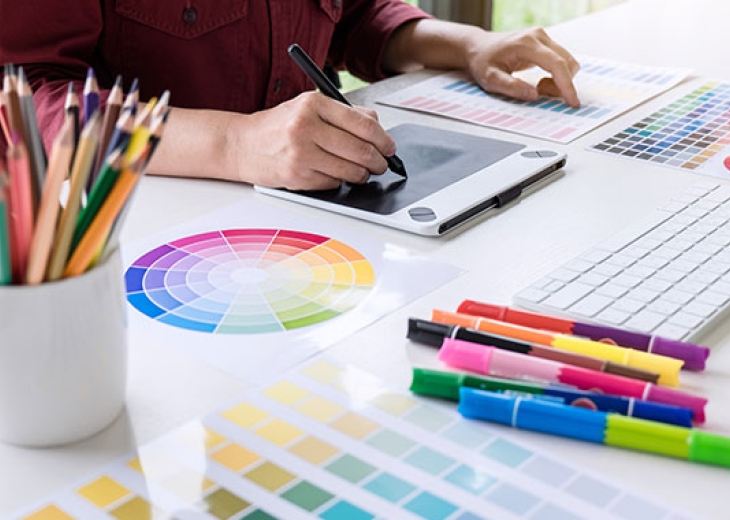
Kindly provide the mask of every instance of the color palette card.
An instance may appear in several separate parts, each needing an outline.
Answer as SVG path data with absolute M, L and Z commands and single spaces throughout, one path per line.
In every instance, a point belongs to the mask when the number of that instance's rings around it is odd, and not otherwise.
M 678 88 L 673 99 L 662 108 L 651 113 L 630 126 L 590 147 L 590 149 L 621 157 L 675 168 L 726 179 L 730 177 L 730 92 L 730 83 L 705 79 L 698 79 Z
M 509 438 L 510 430 L 461 418 L 453 403 L 433 402 L 387 386 L 373 375 L 320 356 L 241 399 L 237 399 L 197 421 L 190 422 L 12 518 L 26 520 L 115 519 L 119 520 L 220 519 L 252 520 L 295 519 L 350 520 L 396 519 L 403 520 L 473 520 L 488 519 L 575 520 L 579 519 L 676 520 L 688 518 L 664 505 Z
M 532 102 L 525 102 L 487 93 L 463 73 L 445 73 L 380 98 L 379 103 L 433 114 L 561 143 L 567 143 L 654 96 L 676 85 L 689 74 L 690 69 L 649 67 L 589 57 L 578 57 L 581 67 L 574 80 L 581 103 L 581 108 L 572 108 L 557 98 L 541 97 Z M 532 84 L 536 84 L 546 73 L 536 68 L 517 75 Z
M 287 211 L 260 201 L 246 201 L 192 220 L 144 241 L 123 246 L 127 296 L 130 306 L 130 335 L 141 344 L 153 339 L 195 356 L 212 365 L 252 382 L 263 381 L 413 300 L 450 281 L 462 273 L 462 269 L 413 254 L 399 247 L 339 228 L 327 220 L 310 220 L 293 208 Z

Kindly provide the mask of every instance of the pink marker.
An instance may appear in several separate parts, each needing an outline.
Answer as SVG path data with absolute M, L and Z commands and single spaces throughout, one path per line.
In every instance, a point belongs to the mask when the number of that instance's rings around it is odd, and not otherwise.
M 583 390 L 591 390 L 603 393 L 680 406 L 691 409 L 693 413 L 693 421 L 702 424 L 705 420 L 704 408 L 707 403 L 707 399 L 672 389 L 655 385 L 648 382 L 574 366 L 546 359 L 526 356 L 508 351 L 456 339 L 445 338 L 439 353 L 439 359 L 449 366 L 491 376 L 545 382 L 557 382 L 576 387 Z

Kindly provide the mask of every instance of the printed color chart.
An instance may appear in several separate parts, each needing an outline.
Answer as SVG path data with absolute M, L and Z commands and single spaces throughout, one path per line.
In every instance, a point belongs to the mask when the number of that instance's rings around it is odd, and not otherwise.
M 730 142 L 730 84 L 703 79 L 691 83 L 680 91 L 679 96 L 666 106 L 616 134 L 591 147 L 592 149 L 623 157 L 645 161 L 722 178 L 730 178 L 730 158 L 727 147 Z
M 179 428 L 15 518 L 26 520 L 74 519 L 161 520 L 213 519 L 262 520 L 283 519 L 363 520 L 384 519 L 413 520 L 473 520 L 488 519 L 575 520 L 579 519 L 682 520 L 681 513 L 639 495 L 508 438 L 509 430 L 461 418 L 454 404 L 431 401 L 385 387 L 376 377 L 321 357 L 274 381 L 244 400 L 238 400 L 201 419 Z
M 377 102 L 402 108 L 425 112 L 562 143 L 567 143 L 644 101 L 674 86 L 687 76 L 688 70 L 640 66 L 593 58 L 581 57 L 581 69 L 574 80 L 581 103 L 580 108 L 572 108 L 557 98 L 541 97 L 532 102 L 525 102 L 487 93 L 461 73 L 449 73 L 440 75 L 380 98 Z M 532 69 L 520 75 L 529 83 L 536 84 L 545 73 Z
M 155 248 L 134 261 L 125 274 L 129 302 L 142 313 L 162 323 L 195 331 L 223 334 L 254 334 L 276 332 L 304 327 L 331 319 L 353 308 L 367 296 L 375 281 L 374 270 L 368 261 L 356 250 L 339 241 L 316 234 L 281 229 L 233 229 L 199 234 L 175 240 Z

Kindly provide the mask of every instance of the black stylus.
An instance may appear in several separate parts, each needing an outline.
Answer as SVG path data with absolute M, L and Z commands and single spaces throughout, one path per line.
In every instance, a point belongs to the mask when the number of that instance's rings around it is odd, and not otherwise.
M 299 67 L 312 81 L 323 94 L 346 105 L 351 106 L 348 101 L 335 86 L 324 73 L 312 60 L 298 44 L 293 44 L 288 47 L 287 52 L 292 59 Z M 403 161 L 396 155 L 385 157 L 389 168 L 393 172 L 407 178 L 407 175 Z

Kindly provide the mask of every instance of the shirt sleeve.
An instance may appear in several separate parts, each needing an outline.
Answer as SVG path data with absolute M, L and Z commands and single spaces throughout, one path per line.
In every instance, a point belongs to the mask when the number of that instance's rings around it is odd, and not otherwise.
M 334 66 L 340 68 L 344 66 L 351 73 L 366 81 L 373 82 L 384 78 L 388 75 L 381 69 L 382 57 L 387 43 L 393 31 L 408 21 L 432 17 L 423 11 L 401 0 L 345 0 L 342 17 L 335 30 L 329 52 L 329 58 Z
M 94 65 L 94 56 L 103 27 L 101 4 L 98 0 L 74 0 L 72 9 L 67 1 L 55 0 L 0 0 L 0 18 L 2 25 L 0 32 L 0 63 L 12 63 L 23 68 L 33 91 L 39 127 L 47 150 L 63 122 L 65 99 L 69 81 L 74 81 L 76 90 L 80 98 L 88 68 Z M 102 92 L 100 97 L 105 100 L 107 92 Z

